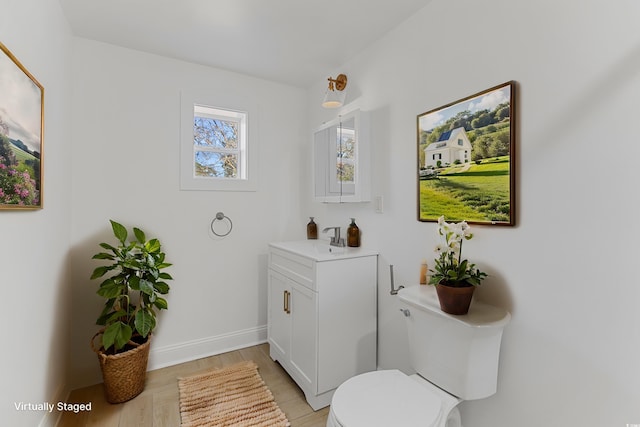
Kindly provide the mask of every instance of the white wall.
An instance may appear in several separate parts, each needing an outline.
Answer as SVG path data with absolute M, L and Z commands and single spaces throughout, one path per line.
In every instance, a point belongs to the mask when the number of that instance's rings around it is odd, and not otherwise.
M 326 71 L 328 76 L 343 72 L 349 76 L 347 105 L 342 112 L 357 106 L 372 112 L 374 195 L 384 196 L 384 214 L 374 213 L 373 203 L 357 205 L 323 205 L 314 203 L 309 195 L 303 199 L 303 215 L 314 215 L 320 226 L 346 225 L 354 215 L 363 233 L 363 245 L 379 248 L 379 367 L 399 367 L 410 373 L 406 340 L 395 297 L 389 295 L 388 264 L 394 264 L 397 284 L 417 284 L 420 259 L 433 259 L 436 225 L 416 221 L 416 115 L 512 79 L 517 81 L 517 227 L 475 227 L 476 238 L 465 246 L 465 254 L 492 275 L 478 291 L 478 298 L 508 308 L 514 316 L 503 337 L 498 394 L 489 399 L 461 404 L 465 427 L 618 426 L 640 422 L 640 370 L 636 367 L 640 350 L 639 290 L 636 265 L 640 206 L 637 187 L 640 143 L 628 133 L 636 126 L 640 93 L 640 36 L 636 29 L 640 6 L 637 1 L 511 1 L 433 0 L 419 13 L 340 68 Z M 309 90 L 311 128 L 339 113 L 320 109 L 324 82 Z M 303 185 L 312 193 L 309 179 Z M 608 157 L 612 150 L 623 155 Z
M 43 209 L 32 211 L 0 211 L 0 285 L 3 301 L 0 316 L 2 327 L 2 344 L 0 394 L 0 417 L 3 425 L 35 426 L 44 418 L 44 413 L 36 411 L 16 411 L 14 403 L 35 403 L 63 398 L 66 378 L 66 361 L 69 353 L 67 328 L 71 309 L 67 266 L 70 228 L 70 98 L 70 79 L 71 35 L 58 3 L 49 1 L 26 2 L 18 0 L 0 0 L 0 40 L 34 76 L 44 86 L 45 98 Z M 53 416 L 45 420 L 49 425 L 55 421 Z
M 477 297 L 509 308 L 514 316 L 504 336 L 498 394 L 491 398 L 461 405 L 466 427 L 525 426 L 619 426 L 640 422 L 638 296 L 634 265 L 639 231 L 636 165 L 640 149 L 632 136 L 640 90 L 640 38 L 634 30 L 640 6 L 632 0 L 582 2 L 434 0 L 420 13 L 328 76 L 344 71 L 349 77 L 348 102 L 373 112 L 374 194 L 385 196 L 384 214 L 374 213 L 372 204 L 326 206 L 311 201 L 311 182 L 303 162 L 310 158 L 310 130 L 337 112 L 319 109 L 325 82 L 309 89 L 309 110 L 304 105 L 306 94 L 284 86 L 76 38 L 72 60 L 70 34 L 56 2 L 1 0 L 0 38 L 45 87 L 45 209 L 32 212 L 0 212 L 3 307 L 3 374 L 0 417 L 6 425 L 37 425 L 43 413 L 14 411 L 13 402 L 55 401 L 66 387 L 100 381 L 97 364 L 87 345 L 101 303 L 88 277 L 95 264 L 90 258 L 100 241 L 109 239 L 108 218 L 140 226 L 163 241 L 175 275 L 169 310 L 161 316 L 152 363 L 159 364 L 233 341 L 235 332 L 259 333 L 266 322 L 265 254 L 267 241 L 303 237 L 305 216 L 315 215 L 320 226 L 345 225 L 353 215 L 363 231 L 362 244 L 380 249 L 379 318 L 379 366 L 409 369 L 406 341 L 395 298 L 388 294 L 388 264 L 395 264 L 397 283 L 416 283 L 421 259 L 431 255 L 436 227 L 416 221 L 416 115 L 510 79 L 518 81 L 517 227 L 476 227 L 476 236 L 464 252 L 491 274 Z M 260 186 L 256 194 L 178 191 L 179 90 L 184 87 L 247 91 L 260 106 Z M 224 240 L 209 238 L 208 224 L 219 209 L 234 219 L 234 233 Z M 606 158 L 605 144 L 612 144 L 622 157 Z M 455 18 L 455 32 L 448 23 Z
M 99 263 L 90 259 L 102 241 L 114 242 L 108 220 L 113 219 L 129 227 L 138 226 L 162 242 L 168 261 L 175 265 L 167 271 L 175 277 L 168 298 L 169 310 L 160 314 L 151 354 L 150 369 L 220 352 L 235 346 L 244 346 L 266 339 L 266 254 L 269 241 L 304 237 L 304 221 L 299 212 L 301 145 L 306 135 L 306 94 L 303 90 L 222 71 L 78 38 L 74 44 L 73 79 L 73 217 L 71 254 L 74 309 L 71 331 L 74 351 L 72 381 L 74 385 L 85 385 L 101 381 L 98 364 L 87 343 L 97 328 L 94 323 L 104 302 L 95 295 L 99 282 L 89 280 L 90 273 Z M 259 165 L 259 184 L 256 192 L 179 191 L 180 90 L 200 90 L 227 98 L 237 96 L 257 104 L 258 116 L 248 120 L 258 120 L 258 134 L 249 136 L 255 139 Z M 233 220 L 233 230 L 225 239 L 214 238 L 208 229 L 218 210 Z

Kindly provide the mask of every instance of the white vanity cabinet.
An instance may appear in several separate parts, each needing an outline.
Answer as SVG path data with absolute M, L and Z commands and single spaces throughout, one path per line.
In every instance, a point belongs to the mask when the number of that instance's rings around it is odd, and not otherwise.
M 376 370 L 377 322 L 376 296 L 377 280 L 377 253 L 358 248 L 340 248 L 330 252 L 329 244 L 316 241 L 271 243 L 269 248 L 268 291 L 268 338 L 271 358 L 279 362 L 304 392 L 307 401 L 314 410 L 329 406 L 334 391 L 342 382 L 355 375 L 366 372 Z

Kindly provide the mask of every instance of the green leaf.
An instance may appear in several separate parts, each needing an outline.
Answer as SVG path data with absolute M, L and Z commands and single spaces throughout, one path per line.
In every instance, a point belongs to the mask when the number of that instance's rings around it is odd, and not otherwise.
M 141 229 L 134 227 L 133 230 L 137 240 L 141 243 L 144 244 L 146 240 L 145 234 Z
M 110 272 L 111 268 L 106 266 L 99 266 L 101 267 L 97 267 L 93 272 L 90 278 L 91 280 L 104 276 L 109 270 Z
M 116 252 L 116 248 L 111 245 L 107 243 L 99 243 L 99 247 L 100 246 L 105 249 L 112 250 L 110 251 Z
M 160 274 L 159 272 L 158 278 L 161 279 L 167 280 L 171 280 L 173 279 L 171 275 L 167 273 L 163 272 L 161 272 Z M 161 267 L 160 267 L 158 268 L 163 268 Z
M 114 255 L 102 252 L 94 255 L 93 255 L 92 259 L 105 259 L 112 260 L 114 259 Z
M 164 298 L 158 297 L 154 304 L 158 309 L 168 309 L 168 304 L 166 300 Z
M 116 300 L 116 298 L 112 298 L 107 300 L 99 318 L 96 320 L 96 324 L 99 325 L 106 325 L 107 318 L 109 317 L 112 312 L 113 307 Z
M 122 318 L 126 318 L 127 314 L 126 310 L 120 309 L 120 310 L 110 313 L 110 315 L 106 317 L 105 324 L 109 324 Z
M 143 294 L 145 305 L 149 305 L 156 301 L 157 297 L 158 299 L 158 294 L 155 292 L 154 291 L 151 295 Z
M 122 349 L 131 338 L 132 334 L 132 330 L 130 326 L 122 322 L 118 322 L 111 325 L 105 329 L 102 339 L 103 347 L 107 350 L 112 346 L 114 346 L 116 350 Z
M 140 291 L 148 295 L 150 295 L 154 293 L 154 288 L 153 283 L 149 281 L 144 279 L 140 279 Z
M 161 245 L 158 239 L 153 239 L 151 240 L 145 244 L 145 248 L 146 248 L 148 252 L 154 253 L 159 251 L 161 247 Z
M 96 321 L 96 325 L 106 326 L 106 320 L 108 316 L 106 314 L 102 314 Z
M 467 282 L 475 286 L 479 286 L 480 285 L 480 281 L 473 277 L 470 277 L 466 279 Z
M 129 283 L 128 283 L 131 288 L 132 289 L 138 291 L 140 290 L 140 278 L 137 276 L 134 275 L 129 278 Z
M 127 260 L 122 262 L 122 267 L 134 270 L 140 270 L 141 264 L 137 260 L 133 259 L 129 259 Z
M 124 245 L 126 241 L 128 233 L 127 232 L 126 228 L 120 224 L 112 220 L 110 220 L 112 227 L 113 232 L 116 238 Z
M 146 338 L 148 334 L 152 331 L 155 326 L 155 319 L 153 315 L 146 310 L 139 310 L 136 314 L 134 323 L 136 329 L 142 336 Z
M 110 299 L 110 298 L 114 298 L 122 294 L 124 290 L 124 286 L 109 279 L 103 282 L 97 292 L 99 296 Z
M 156 268 L 150 267 L 146 273 L 147 273 L 147 277 L 150 276 L 149 280 L 153 282 L 157 281 L 159 276 L 159 272 Z
M 154 285 L 155 290 L 161 294 L 166 294 L 169 292 L 170 288 L 168 284 L 164 282 L 156 282 Z

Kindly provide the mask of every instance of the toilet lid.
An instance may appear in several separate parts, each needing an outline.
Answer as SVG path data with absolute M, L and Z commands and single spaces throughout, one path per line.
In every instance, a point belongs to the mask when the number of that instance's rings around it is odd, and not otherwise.
M 436 421 L 440 419 L 442 401 L 435 391 L 428 388 L 398 370 L 382 370 L 359 375 L 346 381 L 336 390 L 331 403 L 331 410 L 340 424 L 346 427 L 373 427 L 377 426 L 386 427 L 392 426 L 415 427 L 433 426 Z

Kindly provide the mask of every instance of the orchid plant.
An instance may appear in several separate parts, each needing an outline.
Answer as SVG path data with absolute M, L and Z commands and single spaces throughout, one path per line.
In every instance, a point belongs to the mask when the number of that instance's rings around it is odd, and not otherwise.
M 476 268 L 476 265 L 461 258 L 462 244 L 464 240 L 469 240 L 473 237 L 470 226 L 464 221 L 457 223 L 446 223 L 443 215 L 438 220 L 438 232 L 441 239 L 440 243 L 436 245 L 435 251 L 438 255 L 435 264 L 434 270 L 429 270 L 432 274 L 429 281 L 430 285 L 442 284 L 448 286 L 457 287 L 478 286 L 487 275 Z

